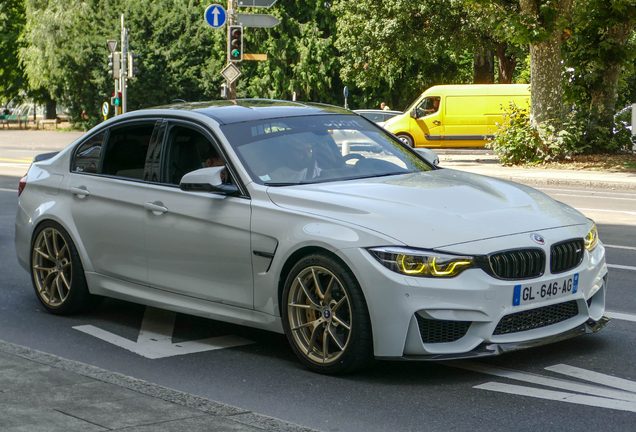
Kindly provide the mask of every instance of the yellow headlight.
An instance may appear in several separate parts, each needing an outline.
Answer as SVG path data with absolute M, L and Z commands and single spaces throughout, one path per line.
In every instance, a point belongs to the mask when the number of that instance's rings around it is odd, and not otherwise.
M 471 257 L 443 256 L 427 256 L 399 254 L 396 257 L 397 270 L 401 273 L 408 275 L 415 276 L 453 277 L 465 269 L 473 265 L 473 260 Z
M 588 251 L 591 251 L 597 246 L 598 242 L 598 237 L 597 228 L 595 224 L 594 224 L 590 231 L 589 231 L 584 239 L 585 247 Z

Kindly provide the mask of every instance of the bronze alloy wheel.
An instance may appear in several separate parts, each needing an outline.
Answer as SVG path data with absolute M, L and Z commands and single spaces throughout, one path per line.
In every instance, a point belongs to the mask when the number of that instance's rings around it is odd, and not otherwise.
M 32 259 L 32 269 L 33 277 L 37 292 L 41 300 L 48 306 L 52 308 L 60 307 L 67 299 L 71 291 L 73 272 L 71 254 L 68 245 L 63 236 L 59 231 L 52 227 L 48 227 L 39 232 L 33 246 Z
M 315 363 L 326 365 L 336 362 L 345 352 L 350 342 L 351 330 L 353 325 L 350 299 L 340 280 L 328 269 L 318 266 L 311 266 L 303 269 L 296 277 L 292 283 L 287 298 L 287 310 L 290 329 L 296 345 L 304 354 L 306 358 Z

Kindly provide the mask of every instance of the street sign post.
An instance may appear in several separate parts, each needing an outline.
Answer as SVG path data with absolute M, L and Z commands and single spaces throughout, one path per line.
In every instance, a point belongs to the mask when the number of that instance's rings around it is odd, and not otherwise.
M 212 28 L 217 29 L 221 28 L 226 23 L 227 19 L 227 14 L 224 8 L 217 4 L 212 4 L 206 8 L 204 15 L 205 20 Z
M 280 24 L 280 20 L 272 15 L 266 14 L 246 14 L 238 13 L 236 20 L 238 24 L 244 27 L 267 28 L 272 28 Z
M 347 86 L 345 86 L 344 89 L 343 94 L 344 92 L 344 108 L 347 109 L 348 107 L 347 100 L 349 92 Z
M 241 74 L 240 70 L 233 64 L 235 63 L 229 63 L 221 72 L 221 74 L 230 84 L 236 80 Z
M 275 4 L 277 0 L 238 0 L 237 3 L 237 7 L 253 7 L 268 8 Z
M 108 102 L 104 102 L 102 106 L 102 113 L 104 117 L 104 121 L 107 120 L 108 115 L 109 111 L 109 107 L 110 109 Z

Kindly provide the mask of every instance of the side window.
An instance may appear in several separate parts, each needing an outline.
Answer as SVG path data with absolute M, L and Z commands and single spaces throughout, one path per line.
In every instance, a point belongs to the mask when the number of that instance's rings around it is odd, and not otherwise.
M 72 172 L 99 173 L 99 165 L 101 157 L 103 143 L 105 135 L 105 131 L 91 137 L 78 148 L 75 154 L 72 165 Z
M 178 125 L 175 125 L 170 128 L 168 135 L 164 167 L 164 182 L 175 185 L 179 185 L 182 177 L 187 173 L 201 168 L 217 166 L 224 166 L 225 163 L 210 140 L 203 134 L 195 129 Z
M 146 123 L 139 123 L 112 128 L 107 143 L 104 156 L 101 173 L 107 175 L 142 180 L 144 176 L 144 169 L 146 158 L 154 127 L 154 122 L 148 122 Z
M 440 105 L 440 97 L 428 97 L 423 99 L 421 103 L 418 105 L 417 110 L 418 118 L 436 113 L 439 109 Z

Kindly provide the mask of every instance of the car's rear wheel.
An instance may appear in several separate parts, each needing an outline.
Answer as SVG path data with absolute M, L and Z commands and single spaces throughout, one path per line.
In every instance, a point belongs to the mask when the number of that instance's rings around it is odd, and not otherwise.
M 407 145 L 412 148 L 414 147 L 414 143 L 412 137 L 406 134 L 398 134 L 397 137 L 403 142 Z
M 328 256 L 320 254 L 314 254 L 301 259 L 294 267 L 287 278 L 283 294 L 283 322 L 286 334 L 296 354 L 303 363 L 311 369 L 320 373 L 331 374 L 341 374 L 356 371 L 370 364 L 373 359 L 373 349 L 371 325 L 366 303 L 360 287 L 352 272 L 343 264 Z
M 59 224 L 52 222 L 44 222 L 35 232 L 31 255 L 32 279 L 37 296 L 44 307 L 51 313 L 63 315 L 79 312 L 87 309 L 100 299 L 89 293 L 82 265 L 75 246 L 67 232 Z

